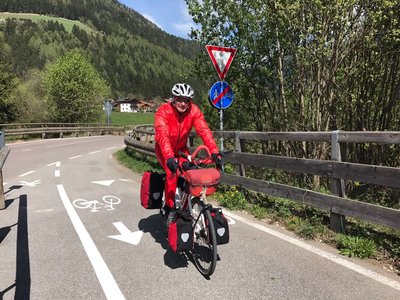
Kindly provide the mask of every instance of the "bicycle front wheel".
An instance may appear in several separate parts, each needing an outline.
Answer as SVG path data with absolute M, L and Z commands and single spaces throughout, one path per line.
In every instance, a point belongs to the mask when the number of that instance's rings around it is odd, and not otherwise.
M 193 226 L 194 236 L 194 244 L 192 252 L 194 262 L 200 273 L 206 276 L 212 275 L 215 269 L 217 261 L 217 245 L 215 231 L 213 222 L 211 216 L 209 209 L 203 210 L 204 205 L 199 198 L 193 198 L 192 201 L 193 215 L 195 222 Z

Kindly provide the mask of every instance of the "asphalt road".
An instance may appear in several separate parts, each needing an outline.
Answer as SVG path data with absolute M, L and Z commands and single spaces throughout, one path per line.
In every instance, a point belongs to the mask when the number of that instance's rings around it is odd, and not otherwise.
M 11 151 L 3 169 L 6 209 L 0 211 L 0 299 L 208 299 L 400 299 L 400 278 L 378 266 L 371 265 L 363 261 L 345 258 L 337 254 L 336 250 L 316 242 L 301 240 L 281 228 L 259 222 L 242 213 L 224 211 L 230 218 L 231 243 L 218 247 L 219 258 L 215 272 L 208 281 L 198 271 L 189 258 L 174 253 L 168 248 L 158 211 L 142 209 L 139 199 L 140 176 L 123 167 L 112 157 L 112 153 L 124 147 L 122 136 L 102 136 L 96 137 L 55 139 L 9 144 Z

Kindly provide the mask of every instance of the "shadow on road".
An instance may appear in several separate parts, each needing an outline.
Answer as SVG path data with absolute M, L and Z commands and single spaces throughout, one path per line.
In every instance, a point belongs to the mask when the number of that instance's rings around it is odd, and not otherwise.
M 5 193 L 4 191 L 4 195 L 5 195 L 10 192 L 14 190 L 15 190 L 19 189 L 23 187 L 22 185 L 15 185 L 11 186 Z M 9 207 L 14 201 L 18 199 L 19 198 L 16 198 L 12 199 L 6 199 L 5 202 L 5 208 Z
M 160 215 L 157 213 L 139 221 L 138 227 L 141 231 L 145 232 L 149 232 L 157 243 L 161 244 L 161 246 L 167 251 L 164 255 L 164 260 L 165 264 L 172 269 L 180 268 L 188 266 L 188 259 L 186 255 L 173 252 L 168 244 L 167 238 L 167 234 L 162 223 L 163 221 Z
M 0 299 L 3 299 L 3 296 L 9 291 L 15 287 L 15 292 L 14 299 L 22 299 L 20 300 L 30 299 L 30 293 L 31 283 L 30 270 L 29 247 L 28 230 L 27 207 L 27 196 L 22 194 L 19 198 L 19 203 L 18 222 L 11 226 L 5 227 L 0 229 L 0 243 L 4 239 L 11 230 L 11 227 L 17 225 L 17 248 L 16 261 L 16 278 L 15 282 L 7 288 L 0 292 Z

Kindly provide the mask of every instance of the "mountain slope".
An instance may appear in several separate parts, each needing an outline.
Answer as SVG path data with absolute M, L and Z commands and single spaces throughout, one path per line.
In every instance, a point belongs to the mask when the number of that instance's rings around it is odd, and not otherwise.
M 154 44 L 171 50 L 187 58 L 194 59 L 194 53 L 198 48 L 195 42 L 173 36 L 163 31 L 134 10 L 120 3 L 116 0 L 2 0 L 0 3 L 0 11 L 5 12 L 28 12 L 62 17 L 67 19 L 76 20 L 81 20 L 83 23 L 90 24 L 97 30 L 102 31 L 107 34 L 114 34 L 126 32 L 143 38 Z
M 1 0 L 0 5 L 0 11 L 31 13 L 49 15 L 72 20 L 77 20 L 94 30 L 90 33 L 77 26 L 73 26 L 72 32 L 67 31 L 60 20 L 56 21 L 48 20 L 39 21 L 7 19 L 0 21 L 0 58 L 11 63 L 13 69 L 19 76 L 23 76 L 28 70 L 34 68 L 42 70 L 50 62 L 72 49 L 79 48 L 87 54 L 96 68 L 110 85 L 113 92 L 113 97 L 122 97 L 129 93 L 139 94 L 148 97 L 160 96 L 168 97 L 173 83 L 184 80 L 201 89 L 197 79 L 192 79 L 189 71 L 192 60 L 199 52 L 199 48 L 196 43 L 167 34 L 136 12 L 114 0 Z

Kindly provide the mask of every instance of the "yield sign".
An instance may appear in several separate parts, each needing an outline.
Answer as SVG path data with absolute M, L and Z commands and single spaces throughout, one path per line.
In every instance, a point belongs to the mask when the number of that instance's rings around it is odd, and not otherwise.
M 225 77 L 228 71 L 234 57 L 236 53 L 236 49 L 234 48 L 220 47 L 218 46 L 206 45 L 206 48 L 210 57 L 219 76 L 222 81 Z

